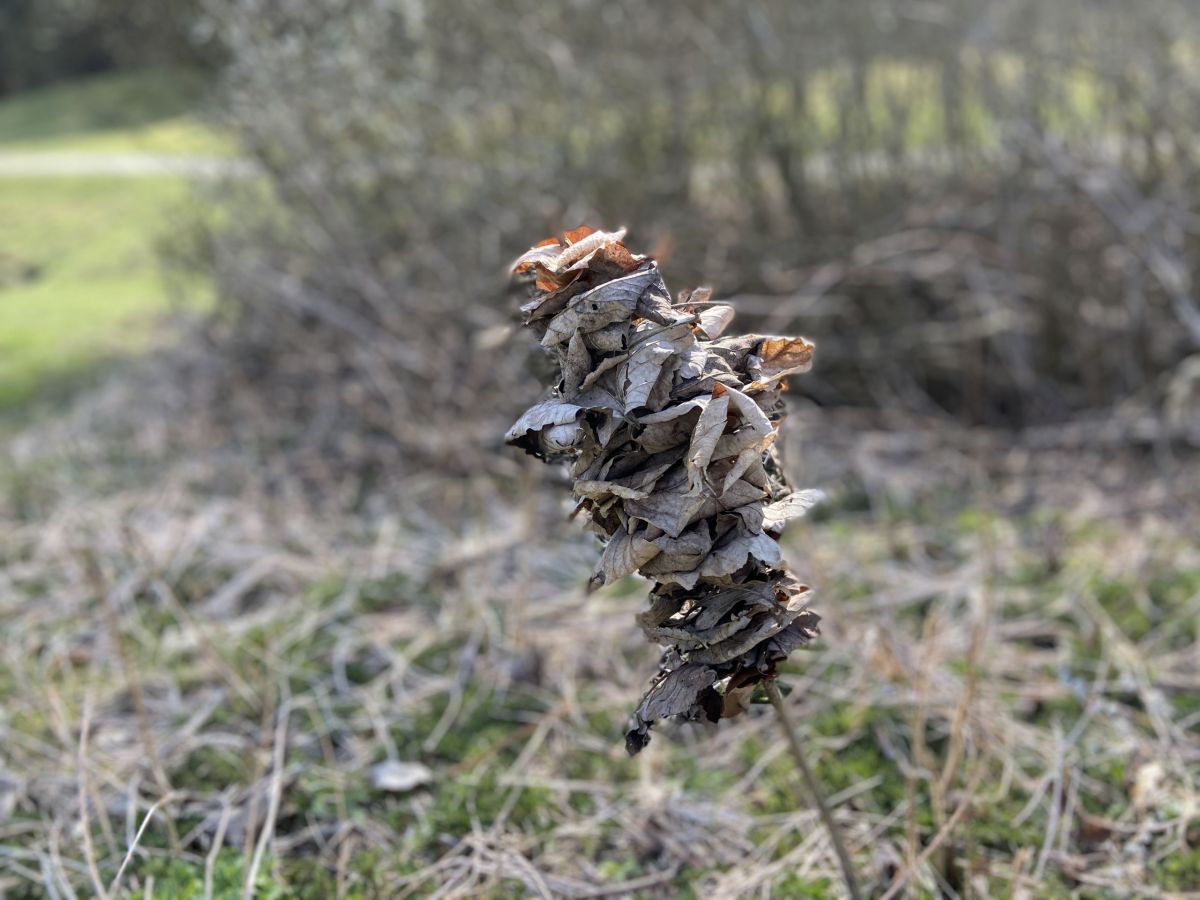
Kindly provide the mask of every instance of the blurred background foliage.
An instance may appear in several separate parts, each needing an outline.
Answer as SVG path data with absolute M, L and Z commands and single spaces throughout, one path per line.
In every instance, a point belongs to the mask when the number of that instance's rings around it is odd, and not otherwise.
M 607 0 L 0 0 L 0 767 L 0 893 L 33 897 L 95 892 L 130 890 L 364 897 L 456 885 L 460 895 L 831 896 L 837 872 L 768 719 L 756 708 L 729 729 L 666 728 L 635 764 L 618 747 L 621 724 L 657 659 L 630 622 L 646 588 L 635 580 L 584 597 L 597 547 L 566 520 L 563 487 L 500 446 L 504 430 L 543 388 L 539 355 L 518 327 L 506 265 L 536 240 L 578 224 L 630 227 L 629 246 L 655 253 L 673 290 L 708 284 L 738 308 L 737 329 L 806 334 L 818 344 L 813 372 L 795 380 L 787 460 L 798 484 L 826 488 L 830 501 L 788 535 L 788 555 L 817 589 L 827 635 L 786 671 L 804 736 L 873 894 L 913 870 L 922 896 L 1154 896 L 1199 885 L 1197 649 L 1200 404 L 1200 183 L 1200 21 L 1188 0 L 825 0 L 743 3 Z M 433 779 L 414 793 L 393 793 L 371 777 L 381 761 L 420 762 Z M 115 355 L 129 370 L 101 378 L 97 364 Z
M 1192 295 L 1197 134 L 1192 111 L 1200 84 L 1196 19 L 1179 0 L 1143 4 L 964 0 L 950 2 L 666 3 L 306 2 L 302 0 L 180 0 L 154 4 L 58 0 L 5 5 L 0 94 L 96 71 L 126 70 L 105 80 L 108 103 L 0 108 L 5 143 L 51 142 L 62 131 L 141 129 L 145 147 L 225 153 L 227 135 L 254 167 L 209 188 L 203 213 L 177 235 L 175 256 L 214 280 L 220 302 L 207 334 L 241 366 L 238 376 L 274 392 L 287 409 L 323 408 L 329 435 L 379 433 L 417 453 L 444 451 L 405 426 L 410 417 L 496 410 L 498 421 L 520 405 L 503 397 L 519 375 L 519 354 L 495 332 L 513 307 L 503 288 L 504 264 L 533 240 L 581 222 L 631 226 L 633 244 L 657 252 L 675 288 L 708 283 L 775 332 L 800 329 L 820 338 L 821 363 L 801 389 L 820 405 L 869 407 L 917 417 L 1005 427 L 1039 425 L 1131 404 L 1160 409 L 1181 362 L 1200 348 L 1200 312 Z M 218 99 L 221 137 L 181 128 L 174 114 L 207 82 Z
M 1004 2 L 622 3 L 279 3 L 220 3 L 211 10 L 228 64 L 222 75 L 231 128 L 266 177 L 242 185 L 232 225 L 207 233 L 204 261 L 223 300 L 217 340 L 262 374 L 302 355 L 307 377 L 329 374 L 360 387 L 333 400 L 328 422 L 358 421 L 403 437 L 409 411 L 462 418 L 464 405 L 510 413 L 507 344 L 481 346 L 477 336 L 511 316 L 502 288 L 503 264 L 536 238 L 582 222 L 631 225 L 634 245 L 657 251 L 673 287 L 710 283 L 775 332 L 804 331 L 819 339 L 820 363 L 799 388 L 822 405 L 867 406 L 914 416 L 1007 427 L 1043 424 L 1133 401 L 1155 407 L 1180 361 L 1200 349 L 1193 279 L 1196 159 L 1197 21 L 1184 4 Z M 314 398 L 289 372 L 297 409 Z
M 219 59 L 219 44 L 206 32 L 201 14 L 201 0 L 159 0 L 132 2 L 117 0 L 7 0 L 0 8 L 0 97 L 25 91 L 59 81 L 117 70 L 175 67 L 211 69 Z

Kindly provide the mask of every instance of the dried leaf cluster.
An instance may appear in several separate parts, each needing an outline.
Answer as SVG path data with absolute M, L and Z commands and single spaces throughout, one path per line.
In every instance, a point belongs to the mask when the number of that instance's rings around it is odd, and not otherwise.
M 786 376 L 809 369 L 814 345 L 799 337 L 721 336 L 734 316 L 731 306 L 710 303 L 708 289 L 684 292 L 673 302 L 653 259 L 631 253 L 621 241 L 625 231 L 603 232 L 584 227 L 538 244 L 515 262 L 513 272 L 532 281 L 534 295 L 521 311 L 559 365 L 560 377 L 550 396 L 527 411 L 509 431 L 505 440 L 545 460 L 570 460 L 578 508 L 607 543 L 590 585 L 596 589 L 635 571 L 656 582 L 648 609 L 637 617 L 648 639 L 667 646 L 659 672 L 634 714 L 625 742 L 631 755 L 645 747 L 654 721 L 672 716 L 714 721 L 743 712 L 757 683 L 774 675 L 775 665 L 817 632 L 818 616 L 807 608 L 811 590 L 794 577 L 783 562 L 777 538 L 787 521 L 802 515 L 819 497 L 819 492 L 791 490 L 775 451 Z

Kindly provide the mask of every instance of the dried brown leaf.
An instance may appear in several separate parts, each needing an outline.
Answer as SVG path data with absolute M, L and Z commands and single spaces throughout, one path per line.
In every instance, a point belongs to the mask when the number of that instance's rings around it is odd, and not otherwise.
M 791 374 L 807 372 L 811 367 L 814 345 L 801 337 L 791 338 L 781 338 L 772 337 L 762 339 L 756 350 L 757 360 L 750 365 L 756 380 L 746 387 L 746 391 L 758 391 L 766 388 L 779 379 Z

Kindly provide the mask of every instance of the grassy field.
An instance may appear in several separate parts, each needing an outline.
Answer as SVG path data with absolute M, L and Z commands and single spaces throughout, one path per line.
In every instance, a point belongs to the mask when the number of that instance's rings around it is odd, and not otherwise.
M 81 176 L 62 178 L 0 179 L 0 407 L 11 406 L 33 395 L 41 384 L 76 377 L 102 358 L 144 348 L 152 332 L 154 315 L 168 308 L 164 284 L 160 274 L 155 242 L 170 224 L 169 211 L 186 198 L 186 184 L 172 177 L 110 178 Z
M 197 115 L 204 103 L 205 87 L 199 77 L 185 72 L 153 71 L 99 75 L 87 80 L 51 86 L 0 101 L 0 152 L 140 152 L 161 154 L 226 155 L 232 152 L 231 141 Z
M 87 895 L 238 898 L 250 884 L 264 897 L 712 897 L 838 897 L 841 891 L 834 857 L 811 805 L 805 800 L 767 706 L 720 725 L 661 726 L 645 753 L 631 761 L 621 747 L 624 721 L 654 670 L 658 651 L 639 636 L 632 615 L 644 606 L 646 585 L 632 578 L 590 597 L 582 591 L 596 554 L 593 540 L 566 521 L 560 489 L 532 471 L 524 482 L 427 478 L 373 487 L 382 515 L 348 515 L 327 498 L 356 491 L 332 471 L 321 501 L 271 477 L 279 462 L 220 438 L 168 381 L 151 373 L 141 383 L 114 384 L 15 441 L 0 493 L 0 735 L 0 889 L 12 897 Z M 873 434 L 807 416 L 806 435 L 792 438 L 799 482 L 829 488 L 831 503 L 788 536 L 789 557 L 816 587 L 825 638 L 793 659 L 783 678 L 810 758 L 848 841 L 869 897 L 906 882 L 913 897 L 1103 897 L 1184 895 L 1200 886 L 1196 657 L 1200 554 L 1186 527 L 1200 508 L 1196 466 L 1184 458 L 1165 468 L 1076 446 L 1029 456 L 959 436 Z M 375 768 L 386 761 L 417 765 L 411 786 L 388 786 Z
M 88 174 L 88 157 L 115 153 L 208 154 L 221 152 L 225 142 L 187 111 L 198 101 L 198 87 L 186 76 L 150 74 L 103 77 L 77 85 L 59 86 L 0 102 L 0 409 L 15 407 L 47 386 L 77 379 L 103 358 L 145 348 L 155 316 L 168 308 L 167 292 L 161 276 L 156 243 L 169 234 L 189 195 L 182 178 L 158 175 L 119 177 Z M 4 154 L 36 155 L 68 152 L 77 156 L 78 175 L 32 176 L 4 172 Z M 188 285 L 194 301 L 204 294 L 201 285 Z

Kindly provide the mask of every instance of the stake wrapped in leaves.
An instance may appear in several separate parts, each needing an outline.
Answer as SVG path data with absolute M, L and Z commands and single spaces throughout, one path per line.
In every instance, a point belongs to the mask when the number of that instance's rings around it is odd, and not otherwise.
M 622 242 L 624 231 L 604 232 L 584 227 L 540 243 L 515 261 L 513 273 L 532 281 L 533 298 L 522 307 L 526 323 L 558 361 L 560 376 L 548 398 L 530 408 L 510 430 L 505 440 L 545 460 L 569 460 L 579 509 L 607 543 L 590 584 L 595 589 L 636 571 L 655 582 L 648 609 L 637 617 L 648 638 L 667 647 L 657 676 L 635 712 L 625 742 L 631 755 L 645 747 L 654 721 L 673 716 L 714 721 L 743 712 L 757 683 L 774 676 L 776 665 L 817 633 L 818 616 L 807 608 L 812 591 L 789 573 L 776 540 L 788 520 L 803 515 L 820 493 L 790 489 L 774 446 L 784 411 L 785 376 L 809 370 L 814 345 L 799 337 L 721 336 L 733 317 L 732 307 L 710 303 L 707 289 L 682 293 L 673 304 L 654 259 L 631 253 Z

